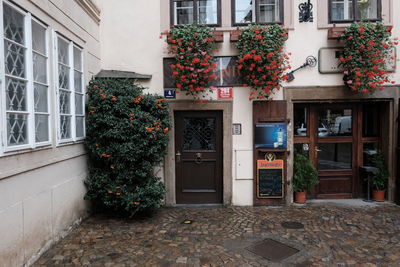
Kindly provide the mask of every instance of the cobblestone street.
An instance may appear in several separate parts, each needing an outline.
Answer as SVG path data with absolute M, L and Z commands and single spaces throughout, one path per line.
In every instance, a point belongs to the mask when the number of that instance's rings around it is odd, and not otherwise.
M 114 219 L 97 216 L 86 219 L 65 238 L 56 244 L 37 261 L 33 266 L 400 266 L 400 207 L 390 204 L 384 204 L 368 206 L 335 204 L 326 202 L 318 202 L 302 206 L 294 205 L 287 207 L 238 207 L 216 208 L 163 208 L 151 219 L 131 220 Z M 249 251 L 248 247 L 266 239 L 272 239 L 300 251 L 278 262 L 268 260 Z M 305 228 L 295 229 L 287 229 L 280 224 L 288 221 L 301 222 Z M 182 224 L 186 219 L 192 220 L 192 224 Z

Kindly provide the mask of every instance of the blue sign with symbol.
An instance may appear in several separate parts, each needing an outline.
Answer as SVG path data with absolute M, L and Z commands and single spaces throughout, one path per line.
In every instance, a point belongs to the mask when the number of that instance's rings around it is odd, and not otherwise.
M 169 99 L 175 99 L 176 97 L 176 90 L 174 89 L 164 89 L 164 98 Z

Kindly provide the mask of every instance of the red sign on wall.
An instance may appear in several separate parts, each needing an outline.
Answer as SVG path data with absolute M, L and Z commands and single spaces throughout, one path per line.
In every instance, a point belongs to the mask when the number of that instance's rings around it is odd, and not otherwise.
M 233 97 L 233 89 L 231 87 L 227 87 L 225 88 L 218 88 L 218 99 L 232 99 Z

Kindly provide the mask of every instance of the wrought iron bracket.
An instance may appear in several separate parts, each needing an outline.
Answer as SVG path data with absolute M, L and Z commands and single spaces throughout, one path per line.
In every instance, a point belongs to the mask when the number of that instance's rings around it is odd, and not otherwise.
M 299 22 L 313 22 L 313 4 L 308 0 L 308 2 L 306 2 L 299 4 Z
M 303 68 L 308 66 L 313 67 L 315 67 L 317 64 L 317 58 L 313 56 L 308 56 L 304 64 L 288 73 L 287 72 L 288 77 L 287 81 L 290 82 L 294 80 L 295 79 L 294 75 L 294 71 L 295 72 Z

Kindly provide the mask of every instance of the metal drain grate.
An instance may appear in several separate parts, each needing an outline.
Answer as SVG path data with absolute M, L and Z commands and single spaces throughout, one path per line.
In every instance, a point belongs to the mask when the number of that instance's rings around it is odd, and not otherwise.
M 304 228 L 304 225 L 302 223 L 291 221 L 285 221 L 287 222 L 283 222 L 282 221 L 281 226 L 287 229 L 300 229 Z
M 272 239 L 265 239 L 264 241 L 257 243 L 246 248 L 247 250 L 264 258 L 271 261 L 278 262 L 283 260 L 299 252 L 300 251 L 296 249 L 279 242 Z

